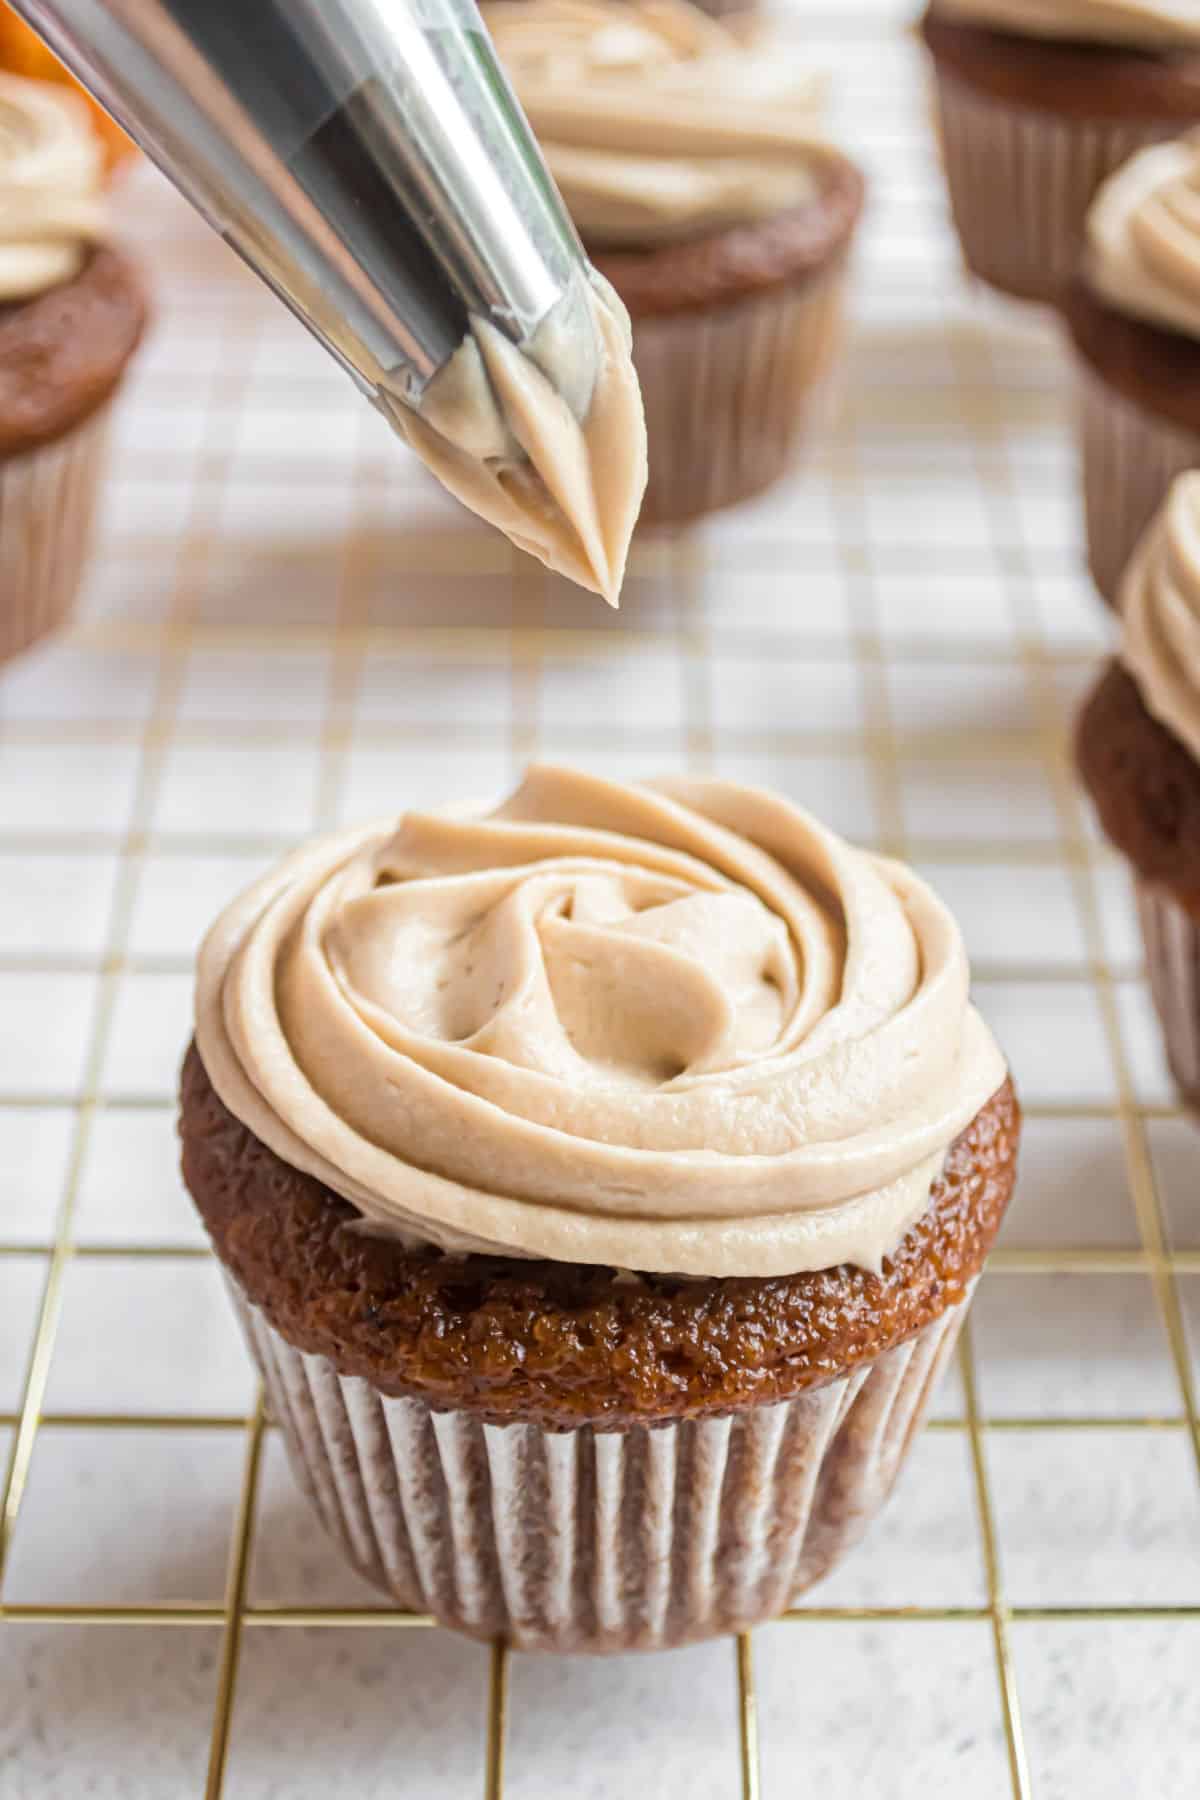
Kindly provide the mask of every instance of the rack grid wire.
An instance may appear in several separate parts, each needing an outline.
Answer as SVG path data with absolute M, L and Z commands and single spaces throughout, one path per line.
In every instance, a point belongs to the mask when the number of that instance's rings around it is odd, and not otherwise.
M 913 47 L 887 0 L 789 14 L 840 92 L 838 128 L 875 180 L 841 392 L 827 435 L 786 488 L 695 533 L 638 544 L 623 612 L 615 618 L 529 564 L 445 503 L 287 321 L 145 172 L 129 190 L 129 229 L 155 256 L 162 320 L 122 412 L 105 525 L 80 623 L 65 641 L 0 679 L 0 938 L 6 1040 L 0 1044 L 0 1140 L 16 1144 L 0 1210 L 0 1267 L 35 1272 L 15 1402 L 0 1420 L 10 1440 L 0 1493 L 0 1625 L 10 1649 L 27 1627 L 193 1627 L 220 1633 L 202 1793 L 224 1793 L 247 1633 L 431 1627 L 385 1606 L 263 1603 L 250 1588 L 269 1424 L 261 1403 L 227 1409 L 54 1402 L 73 1268 L 178 1270 L 209 1253 L 176 1224 L 131 1238 L 93 1203 L 98 1132 L 152 1130 L 170 1115 L 171 1052 L 160 1072 L 151 1052 L 184 1039 L 190 927 L 205 900 L 318 826 L 473 786 L 491 791 L 531 753 L 563 754 L 622 774 L 675 764 L 774 781 L 855 835 L 928 868 L 963 897 L 981 1001 L 1006 1030 L 1032 1129 L 1119 1141 L 1132 1227 L 1089 1234 L 1088 1194 L 1077 1193 L 1071 1231 L 1014 1221 L 991 1260 L 985 1293 L 1041 1278 L 1150 1284 L 1172 1390 L 1145 1410 L 1078 1404 L 989 1408 L 978 1325 L 960 1340 L 961 1404 L 929 1425 L 967 1448 L 984 1591 L 974 1604 L 823 1604 L 819 1589 L 774 1628 L 974 1624 L 989 1630 L 1003 1787 L 1017 1799 L 1071 1788 L 1039 1778 L 1013 1639 L 1022 1624 L 1200 1625 L 1194 1570 L 1163 1598 L 1011 1598 L 992 1461 L 1005 1439 L 1125 1437 L 1186 1443 L 1192 1488 L 1200 1471 L 1200 1422 L 1187 1319 L 1200 1275 L 1200 1242 L 1163 1190 L 1161 1145 L 1186 1128 L 1159 1071 L 1119 869 L 1091 828 L 1070 772 L 1070 709 L 1104 644 L 1105 623 L 1079 572 L 1063 353 L 1051 327 L 968 291 L 958 276 Z M 36 1456 L 47 1433 L 239 1436 L 243 1446 L 222 1597 L 206 1602 L 14 1598 L 6 1585 L 34 1504 Z M 739 1791 L 750 1800 L 762 1792 L 754 1649 L 745 1636 L 730 1647 Z M 489 1800 L 504 1794 L 510 1665 L 500 1644 L 487 1659 L 482 1783 Z M 0 1741 L 0 1792 L 39 1792 L 13 1733 Z M 62 1146 L 45 1179 L 20 1156 L 37 1131 Z M 77 882 L 104 904 L 63 904 Z

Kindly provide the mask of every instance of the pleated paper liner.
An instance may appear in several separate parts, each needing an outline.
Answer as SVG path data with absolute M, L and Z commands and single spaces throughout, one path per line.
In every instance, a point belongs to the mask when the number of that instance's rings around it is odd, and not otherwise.
M 37 449 L 0 459 L 0 663 L 14 657 L 66 622 L 74 607 L 91 539 L 100 479 L 105 459 L 110 412 L 107 404 L 64 435 Z
M 1174 135 L 1178 128 L 1147 121 L 1089 121 L 1033 111 L 982 94 L 935 63 L 937 116 L 952 210 L 965 261 L 972 272 L 993 287 L 1020 299 L 1051 303 L 1076 270 L 1083 243 L 1087 210 L 1101 182 L 1140 148 Z
M 1166 887 L 1136 879 L 1135 886 L 1138 912 L 1144 940 L 1149 982 L 1163 1034 L 1168 1064 L 1181 1097 L 1192 1108 L 1200 1111 L 1200 920 Z
M 1175 477 L 1200 465 L 1200 436 L 1161 419 L 1126 398 L 1079 359 L 1077 383 L 1080 455 L 1089 565 L 1098 590 L 1111 607 L 1118 607 L 1122 578 L 1138 542 L 1166 498 Z
M 785 473 L 823 405 L 827 375 L 840 336 L 845 262 L 841 259 L 816 277 L 705 311 L 634 320 L 634 359 L 645 403 L 650 474 L 639 522 L 651 526 L 679 523 L 727 506 L 764 490 Z
M 604 1431 L 589 1426 L 556 1432 L 531 1424 L 487 1425 L 465 1411 L 435 1411 L 422 1400 L 384 1396 L 363 1378 L 340 1375 L 326 1358 L 294 1348 L 228 1283 L 296 1476 L 353 1566 L 408 1610 L 431 1613 L 441 1624 L 483 1640 L 503 1638 L 519 1649 L 592 1653 L 665 1648 L 749 1627 L 779 1614 L 854 1545 L 888 1496 L 960 1329 L 967 1302 L 948 1309 L 911 1339 L 829 1384 L 786 1401 L 720 1417 Z

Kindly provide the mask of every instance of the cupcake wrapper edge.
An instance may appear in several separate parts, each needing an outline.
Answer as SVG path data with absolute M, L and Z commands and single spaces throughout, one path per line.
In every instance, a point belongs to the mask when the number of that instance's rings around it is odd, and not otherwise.
M 1097 588 L 1109 605 L 1117 609 L 1123 575 L 1141 536 L 1155 516 L 1177 475 L 1200 466 L 1200 434 L 1193 434 L 1138 407 L 1080 360 L 1077 387 L 1081 468 L 1089 566 Z
M 107 403 L 85 421 L 46 445 L 0 460 L 0 663 L 17 655 L 66 622 L 76 599 L 90 540 L 101 471 L 105 456 L 111 408 Z
M 645 408 L 649 454 L 649 477 L 640 520 L 649 526 L 678 523 L 732 504 L 765 489 L 784 473 L 827 396 L 825 379 L 840 336 L 845 256 L 814 278 L 710 310 L 634 320 L 634 356 Z
M 1135 877 L 1136 903 L 1145 946 L 1149 983 L 1163 1034 L 1167 1060 L 1175 1082 L 1186 1102 L 1193 1108 L 1200 1108 L 1200 923 L 1166 888 Z
M 1015 106 L 983 94 L 935 63 L 937 116 L 952 209 L 966 264 L 980 279 L 1016 298 L 1051 302 L 1075 272 L 1081 250 L 1087 209 L 1100 183 L 1139 149 L 1177 134 L 1178 124 L 1072 119 Z
M 960 1329 L 967 1304 L 949 1308 L 911 1339 L 834 1382 L 786 1401 L 720 1417 L 603 1431 L 587 1426 L 556 1432 L 531 1424 L 487 1425 L 463 1411 L 436 1411 L 422 1400 L 383 1396 L 363 1378 L 339 1375 L 327 1358 L 292 1348 L 229 1280 L 232 1296 L 297 1478 L 352 1565 L 404 1607 L 480 1639 L 505 1639 L 518 1649 L 600 1652 L 663 1648 L 749 1627 L 783 1611 L 857 1540 L 888 1495 Z

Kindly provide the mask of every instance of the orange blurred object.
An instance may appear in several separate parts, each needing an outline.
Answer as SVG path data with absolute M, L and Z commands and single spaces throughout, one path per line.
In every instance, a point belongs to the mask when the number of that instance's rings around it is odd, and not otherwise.
M 0 69 L 34 79 L 64 83 L 82 95 L 87 104 L 96 130 L 104 145 L 106 165 L 110 173 L 123 161 L 135 153 L 135 146 L 120 128 L 79 86 L 70 74 L 30 28 L 5 4 L 0 0 Z

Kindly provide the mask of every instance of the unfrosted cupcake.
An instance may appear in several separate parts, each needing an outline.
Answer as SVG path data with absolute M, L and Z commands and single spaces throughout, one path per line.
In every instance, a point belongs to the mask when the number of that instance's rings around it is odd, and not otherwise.
M 863 180 L 851 161 L 819 138 L 823 85 L 788 47 L 762 38 L 749 45 L 681 0 L 495 0 L 483 16 L 594 264 L 612 283 L 632 317 L 635 361 L 646 411 L 650 475 L 640 517 L 648 524 L 684 521 L 764 489 L 786 469 L 817 404 L 838 339 L 845 270 L 863 199 Z
M 1177 474 L 1200 465 L 1200 133 L 1141 152 L 1103 186 L 1089 214 L 1087 248 L 1082 270 L 1066 297 L 1065 314 L 1077 354 L 1082 474 L 1090 567 L 1101 594 L 1114 605 L 1130 556 Z
M 1178 477 L 1162 510 L 1137 549 L 1121 589 L 1122 646 L 1084 707 L 1077 731 L 1077 762 L 1107 835 L 1132 865 L 1150 982 L 1174 1079 L 1190 1106 L 1200 1107 L 1200 472 Z
M 1137 150 L 1200 122 L 1200 7 L 1191 0 L 932 0 L 922 22 L 923 35 L 933 61 L 944 160 L 953 212 L 968 268 L 985 282 L 1018 298 L 1051 302 L 1075 272 L 1087 208 L 1100 182 Z
M 1013 1185 L 1019 1119 L 1002 1056 L 970 1002 L 961 936 L 939 900 L 905 868 L 849 847 L 784 800 L 711 780 L 621 786 L 564 770 L 535 769 L 503 807 L 482 816 L 424 814 L 314 842 L 245 894 L 216 923 L 200 956 L 195 1041 L 184 1067 L 181 1122 L 184 1176 L 212 1237 L 299 1479 L 354 1565 L 398 1600 L 462 1631 L 528 1648 L 594 1651 L 661 1647 L 747 1626 L 777 1613 L 839 1560 L 887 1496 L 954 1340 Z
M 63 622 L 71 610 L 83 570 L 104 456 L 110 403 L 140 338 L 147 315 L 141 282 L 129 259 L 105 243 L 102 150 L 81 100 L 61 88 L 0 74 L 0 660 L 11 657 Z

